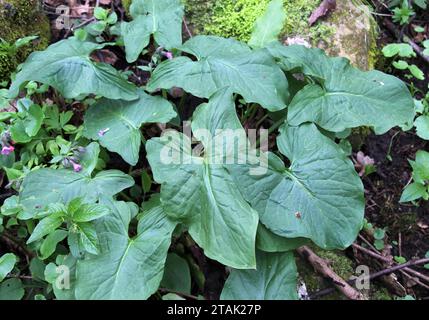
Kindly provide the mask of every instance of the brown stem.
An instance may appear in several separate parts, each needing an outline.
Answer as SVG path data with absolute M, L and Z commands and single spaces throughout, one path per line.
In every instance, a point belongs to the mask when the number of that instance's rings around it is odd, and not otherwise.
M 4 242 L 12 249 L 18 252 L 19 252 L 25 256 L 28 263 L 34 256 L 34 252 L 33 254 L 21 241 L 17 239 L 6 231 L 5 229 L 1 235 L 0 234 L 0 239 Z

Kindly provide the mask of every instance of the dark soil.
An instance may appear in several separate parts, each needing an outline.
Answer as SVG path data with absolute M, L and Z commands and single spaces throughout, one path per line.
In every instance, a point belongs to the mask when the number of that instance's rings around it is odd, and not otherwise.
M 390 241 L 398 240 L 400 233 L 402 246 L 401 251 L 403 256 L 409 259 L 416 257 L 422 257 L 429 249 L 429 203 L 425 201 L 420 202 L 418 207 L 410 203 L 400 204 L 399 202 L 403 189 L 411 179 L 411 169 L 407 159 L 414 159 L 417 150 L 428 150 L 428 143 L 411 132 L 404 132 L 397 130 L 393 130 L 381 136 L 370 135 L 364 146 L 365 153 L 375 160 L 377 168 L 377 172 L 363 179 L 366 192 L 366 218 L 379 227 L 386 227 Z M 389 150 L 390 145 L 390 156 L 392 161 L 388 160 Z

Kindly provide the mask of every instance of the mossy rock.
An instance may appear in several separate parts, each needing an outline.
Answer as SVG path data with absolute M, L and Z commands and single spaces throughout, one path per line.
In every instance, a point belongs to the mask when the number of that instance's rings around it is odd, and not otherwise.
M 330 55 L 348 57 L 354 65 L 364 70 L 373 69 L 378 51 L 376 46 L 377 30 L 377 24 L 371 15 L 368 7 L 359 0 L 349 0 L 337 1 L 337 8 L 327 17 L 321 19 L 314 25 L 310 27 L 307 20 L 311 14 L 320 4 L 322 0 L 285 0 L 284 5 L 287 17 L 282 36 L 283 40 L 296 37 L 303 38 L 313 45 L 324 48 Z M 186 18 L 195 34 L 209 34 L 235 38 L 247 42 L 250 38 L 253 26 L 257 18 L 263 14 L 270 0 L 183 0 L 186 10 Z
M 377 23 L 371 14 L 369 7 L 360 0 L 345 0 L 343 1 L 337 1 L 337 7 L 325 21 L 321 22 L 325 26 L 334 28 L 336 31 L 330 36 L 328 40 L 322 38 L 317 44 L 317 46 L 325 49 L 327 53 L 333 56 L 339 56 L 346 57 L 357 67 L 364 70 L 369 70 L 374 68 L 379 52 L 377 45 L 378 29 Z
M 0 0 L 0 37 L 9 43 L 14 43 L 17 39 L 29 36 L 36 35 L 40 37 L 32 43 L 20 49 L 17 55 L 13 55 L 0 48 L 0 81 L 9 80 L 10 74 L 15 70 L 19 63 L 22 63 L 32 51 L 38 50 L 42 50 L 48 46 L 50 39 L 50 23 L 47 17 L 40 10 L 41 6 L 38 0 Z
M 196 34 L 206 34 L 222 36 L 227 38 L 232 37 L 245 42 L 249 40 L 251 35 L 253 26 L 257 18 L 261 16 L 265 11 L 270 0 L 183 0 L 185 7 L 187 20 Z M 287 20 L 285 24 L 283 33 L 292 35 L 310 32 L 321 34 L 322 32 L 319 25 L 310 28 L 306 21 L 313 10 L 320 4 L 320 0 L 287 0 L 284 4 L 287 16 Z

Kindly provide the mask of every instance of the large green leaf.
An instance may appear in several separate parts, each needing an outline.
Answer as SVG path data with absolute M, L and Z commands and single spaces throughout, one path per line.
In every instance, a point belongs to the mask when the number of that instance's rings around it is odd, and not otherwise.
M 272 0 L 268 5 L 267 9 L 263 16 L 259 17 L 256 21 L 249 43 L 250 46 L 256 48 L 263 48 L 268 44 L 272 42 L 277 40 L 279 35 L 283 29 L 286 17 L 285 8 L 284 10 L 283 0 Z
M 414 106 L 412 96 L 404 83 L 396 78 L 378 71 L 363 72 L 351 66 L 348 60 L 343 58 L 330 58 L 322 51 L 318 49 L 311 49 L 297 45 L 285 47 L 278 43 L 269 45 L 269 51 L 280 63 L 286 71 L 301 71 L 305 74 L 314 78 L 317 83 L 307 85 L 295 95 L 288 108 L 288 122 L 292 125 L 297 125 L 309 121 L 314 122 L 328 131 L 340 132 L 348 128 L 363 126 L 369 126 L 374 127 L 376 133 L 381 134 L 396 126 L 403 125 L 411 121 L 414 116 Z
M 142 90 L 138 90 L 139 99 L 134 101 L 130 101 L 102 99 L 88 109 L 85 115 L 84 130 L 84 135 L 89 138 L 95 140 L 99 140 L 100 144 L 112 152 L 116 152 L 122 156 L 124 160 L 134 166 L 138 161 L 141 138 L 140 127 L 145 123 L 153 123 L 157 122 L 166 123 L 176 116 L 176 114 L 170 102 L 160 97 L 154 97 L 147 94 Z
M 133 239 L 129 237 L 128 230 L 130 221 L 137 213 L 137 208 L 133 203 L 115 202 L 110 202 L 111 214 L 103 218 L 103 221 L 97 224 L 97 232 L 100 238 L 101 254 L 78 261 L 76 275 L 76 298 L 85 300 L 112 299 L 147 299 L 157 290 L 162 279 L 168 249 L 170 245 L 172 234 L 177 224 L 167 217 L 160 206 L 151 209 L 143 215 L 138 225 L 137 234 Z
M 278 148 L 291 162 L 290 168 L 286 168 L 278 156 L 270 155 L 267 174 L 258 176 L 246 174 L 249 169 L 243 166 L 236 166 L 230 171 L 240 188 L 241 192 L 258 212 L 261 222 L 272 232 L 278 235 L 289 238 L 297 238 L 301 237 L 311 239 L 319 246 L 323 248 L 344 248 L 349 246 L 355 239 L 360 229 L 364 212 L 364 205 L 363 186 L 350 160 L 346 158 L 340 147 L 331 140 L 320 133 L 314 124 L 304 124 L 298 127 L 289 127 L 285 125 L 281 128 L 281 134 L 277 139 Z
M 192 126 L 195 135 L 205 146 L 204 157 L 193 156 L 190 149 L 190 139 L 186 136 L 174 131 L 169 132 L 160 138 L 154 138 L 147 142 L 146 147 L 149 161 L 156 181 L 162 185 L 161 192 L 161 201 L 167 213 L 171 216 L 181 219 L 188 225 L 190 234 L 203 249 L 207 256 L 229 266 L 240 269 L 249 269 L 255 267 L 255 239 L 258 220 L 256 211 L 251 208 L 240 193 L 231 176 L 223 164 L 212 161 L 216 154 L 216 150 L 226 147 L 223 140 L 218 141 L 217 148 L 213 148 L 207 136 L 203 137 L 203 129 L 213 132 L 217 129 L 237 129 L 240 136 L 245 134 L 236 115 L 231 90 L 221 90 L 213 96 L 208 104 L 200 105 L 194 115 Z M 169 162 L 167 156 L 171 152 L 179 157 L 177 162 Z
M 11 86 L 9 93 L 11 97 L 16 97 L 22 85 L 28 81 L 37 81 L 51 86 L 56 89 L 66 98 L 75 98 L 83 94 L 94 94 L 113 99 L 133 100 L 137 98 L 136 87 L 124 79 L 117 70 L 107 64 L 94 62 L 90 59 L 90 55 L 94 50 L 101 49 L 104 45 L 88 42 L 82 42 L 73 37 L 56 43 L 50 46 L 44 51 L 32 53 L 23 65 L 22 69 L 17 75 Z
M 297 248 L 306 244 L 310 241 L 304 238 L 286 238 L 275 234 L 267 229 L 261 222 L 258 227 L 256 242 L 256 247 L 260 250 L 266 252 L 283 252 L 297 249 Z
M 24 297 L 25 293 L 22 282 L 20 279 L 14 278 L 13 279 L 9 279 L 1 283 L 0 284 L 0 300 L 20 300 Z
M 29 173 L 24 179 L 19 197 L 20 203 L 28 214 L 27 219 L 35 215 L 37 211 L 44 210 L 47 205 L 53 203 L 67 203 L 76 198 L 81 197 L 85 199 L 85 202 L 92 202 L 96 201 L 102 196 L 112 196 L 131 186 L 135 183 L 131 177 L 118 170 L 113 170 L 101 171 L 92 177 L 93 166 L 90 171 L 75 172 L 69 169 L 56 169 L 45 168 L 36 170 Z M 95 154 L 98 159 L 99 148 L 97 143 L 92 143 L 87 148 L 87 152 Z M 90 152 L 93 148 L 97 149 L 94 153 Z
M 176 254 L 170 253 L 167 258 L 163 278 L 161 282 L 161 287 L 170 291 L 186 293 L 191 294 L 191 276 L 189 267 L 187 261 L 181 257 Z
M 298 300 L 297 289 L 297 271 L 294 259 L 293 253 L 289 252 L 283 253 L 266 253 L 257 251 L 257 270 L 232 270 L 225 284 L 221 295 L 221 299 L 226 300 Z
M 230 87 L 234 93 L 240 94 L 249 103 L 257 103 L 271 111 L 275 111 L 285 108 L 288 95 L 288 84 L 285 76 L 265 49 L 253 51 L 245 45 L 232 39 L 227 39 L 211 36 L 196 36 L 185 43 L 180 49 L 196 57 L 198 61 L 194 61 L 187 57 L 180 57 L 165 61 L 156 68 L 147 87 L 149 91 L 154 91 L 159 88 L 168 89 L 175 87 L 180 87 L 198 97 L 209 98 L 217 91 L 225 87 Z
M 131 63 L 136 61 L 141 52 L 146 48 L 149 43 L 152 33 L 157 44 L 167 49 L 175 48 L 182 44 L 182 21 L 184 10 L 180 0 L 135 0 L 131 3 L 130 11 L 133 21 L 129 22 L 123 22 L 121 25 L 121 30 L 124 40 L 127 61 Z

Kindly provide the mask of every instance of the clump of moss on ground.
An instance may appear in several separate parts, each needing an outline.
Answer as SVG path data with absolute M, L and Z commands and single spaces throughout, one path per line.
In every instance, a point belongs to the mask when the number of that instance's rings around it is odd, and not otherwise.
M 251 35 L 253 26 L 257 18 L 263 14 L 270 0 L 183 0 L 186 10 L 188 22 L 192 25 L 196 34 L 200 33 L 216 35 L 226 37 L 232 37 L 245 42 L 249 40 Z M 288 36 L 301 35 L 305 34 L 315 39 L 328 38 L 333 32 L 332 28 L 321 24 L 309 27 L 307 22 L 309 17 L 314 10 L 320 4 L 321 0 L 285 0 L 284 5 L 287 16 L 283 34 Z
M 354 265 L 353 261 L 346 257 L 342 251 L 327 251 L 320 249 L 315 246 L 311 246 L 312 250 L 320 257 L 326 260 L 333 271 L 337 273 L 343 280 L 348 280 L 354 273 Z M 299 256 L 297 260 L 299 274 L 306 286 L 309 293 L 313 293 L 331 286 L 331 284 L 315 272 L 311 266 L 305 261 L 304 262 Z M 318 298 L 322 300 L 340 300 L 346 298 L 340 293 L 336 291 L 331 294 Z
M 32 51 L 38 50 L 42 50 L 48 46 L 50 39 L 50 24 L 48 18 L 40 12 L 39 0 L 8 0 L 0 2 L 0 37 L 10 44 L 14 43 L 17 39 L 34 35 L 40 36 L 37 40 L 19 50 L 17 55 L 12 55 L 5 50 L 0 50 L 0 81 L 8 80 L 11 73 L 15 70 L 19 63 L 22 63 Z

